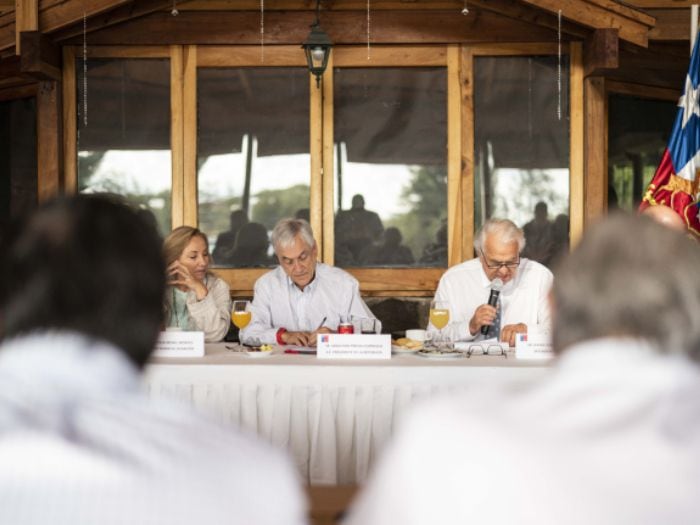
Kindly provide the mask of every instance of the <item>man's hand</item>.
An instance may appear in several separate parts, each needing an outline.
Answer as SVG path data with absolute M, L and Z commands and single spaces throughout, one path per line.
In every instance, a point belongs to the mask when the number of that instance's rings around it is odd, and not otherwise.
M 327 334 L 332 333 L 334 332 L 330 329 L 324 326 L 321 327 L 321 328 L 314 332 L 309 333 L 309 342 L 308 346 L 315 347 L 317 343 L 317 335 L 320 334 Z
M 483 304 L 476 309 L 474 314 L 469 323 L 470 335 L 475 336 L 479 332 L 482 326 L 491 326 L 493 323 L 497 313 L 497 309 L 493 306 L 487 304 Z
M 282 341 L 286 344 L 297 346 L 311 346 L 310 342 L 312 334 L 308 332 L 296 332 L 286 331 L 281 336 Z M 315 342 L 315 335 L 313 335 L 314 344 Z
M 508 342 L 510 347 L 516 346 L 515 345 L 516 334 L 521 333 L 527 333 L 527 325 L 523 323 L 514 324 L 506 325 L 501 328 L 500 335 L 500 340 L 504 342 Z

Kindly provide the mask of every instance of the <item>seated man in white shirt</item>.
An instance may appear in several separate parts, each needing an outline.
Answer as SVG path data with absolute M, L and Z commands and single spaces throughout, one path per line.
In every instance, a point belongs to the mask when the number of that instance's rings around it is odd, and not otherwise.
M 447 301 L 450 312 L 450 324 L 444 330 L 445 335 L 454 341 L 469 341 L 496 338 L 514 347 L 516 334 L 531 331 L 546 332 L 550 331 L 550 317 L 548 295 L 553 280 L 552 273 L 545 267 L 537 262 L 519 257 L 525 245 L 524 232 L 509 220 L 491 219 L 484 224 L 475 237 L 474 247 L 478 257 L 450 268 L 441 278 L 435 296 L 436 300 Z M 488 305 L 492 283 L 497 277 L 503 284 L 497 306 Z M 429 329 L 434 332 L 434 327 L 430 324 Z
M 165 288 L 165 265 L 157 231 L 128 206 L 102 196 L 84 195 L 45 203 L 3 246 L 0 256 L 0 307 L 4 340 L 0 352 L 0 524 L 92 525 L 96 524 L 177 525 L 235 523 L 277 525 L 306 523 L 303 499 L 294 468 L 281 452 L 254 439 L 199 417 L 180 405 L 150 401 L 142 388 L 140 373 L 149 356 L 163 324 L 162 306 Z
M 553 342 L 558 358 L 553 368 L 535 381 L 490 382 L 459 395 L 426 403 L 407 418 L 356 506 L 348 525 L 403 524 L 435 524 L 640 525 L 697 523 L 700 512 L 700 374 L 700 251 L 694 242 L 643 217 L 620 215 L 592 227 L 556 274 L 553 291 Z
M 322 263 L 317 262 L 318 250 L 310 225 L 304 219 L 282 219 L 273 229 L 271 241 L 280 264 L 277 268 L 260 277 L 254 286 L 254 298 L 251 306 L 252 320 L 240 333 L 242 343 L 257 341 L 267 344 L 286 344 L 304 346 L 315 346 L 317 333 L 329 333 L 336 330 L 341 321 L 349 321 L 352 316 L 362 318 L 375 318 L 360 296 L 358 281 L 345 271 Z

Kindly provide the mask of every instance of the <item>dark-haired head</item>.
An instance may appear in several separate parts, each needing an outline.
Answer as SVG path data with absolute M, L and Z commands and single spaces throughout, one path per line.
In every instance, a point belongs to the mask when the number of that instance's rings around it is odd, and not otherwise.
M 12 231 L 0 253 L 0 305 L 3 337 L 7 338 L 44 330 L 67 330 L 109 342 L 124 352 L 135 365 L 142 366 L 150 355 L 162 324 L 162 304 L 165 285 L 165 275 L 158 234 L 138 213 L 115 197 L 94 194 L 59 198 L 43 205 Z

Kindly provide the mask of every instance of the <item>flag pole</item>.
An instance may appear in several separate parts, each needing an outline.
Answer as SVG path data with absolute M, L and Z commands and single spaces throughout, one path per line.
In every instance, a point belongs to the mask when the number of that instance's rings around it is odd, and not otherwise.
M 690 52 L 692 53 L 693 48 L 697 33 L 698 27 L 698 4 L 692 4 L 691 7 L 691 13 L 690 44 Z

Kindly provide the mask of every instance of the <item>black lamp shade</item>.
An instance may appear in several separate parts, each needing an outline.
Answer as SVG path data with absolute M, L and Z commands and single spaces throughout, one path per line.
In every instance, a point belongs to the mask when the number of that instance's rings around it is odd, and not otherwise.
M 310 72 L 316 76 L 317 86 L 320 86 L 320 79 L 326 69 L 331 48 L 333 44 L 327 34 L 321 29 L 319 24 L 316 23 L 311 26 L 311 30 L 306 40 L 302 45 L 304 49 L 308 66 Z

